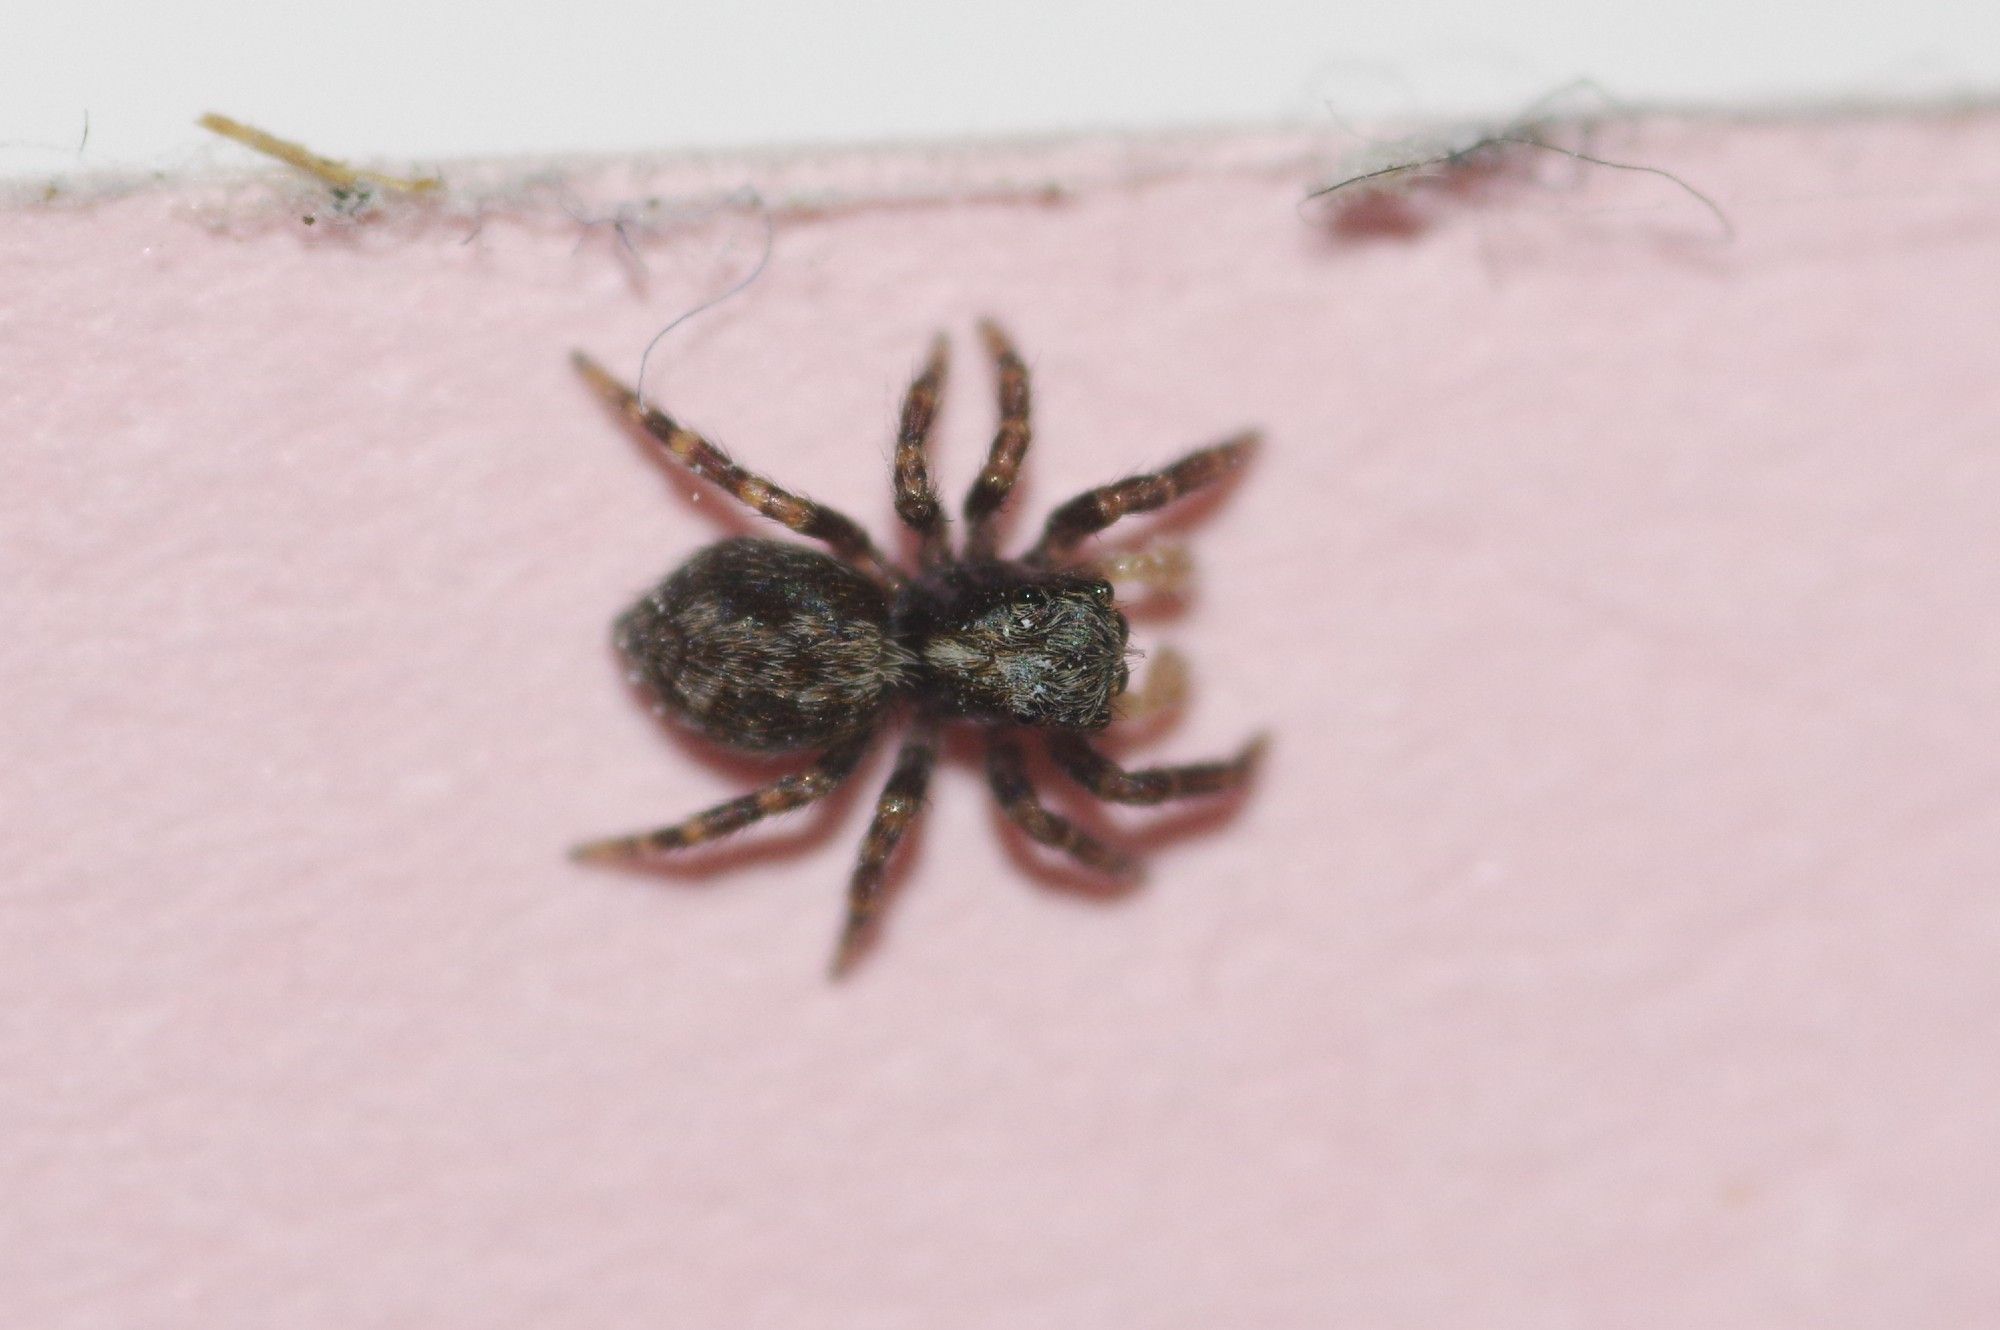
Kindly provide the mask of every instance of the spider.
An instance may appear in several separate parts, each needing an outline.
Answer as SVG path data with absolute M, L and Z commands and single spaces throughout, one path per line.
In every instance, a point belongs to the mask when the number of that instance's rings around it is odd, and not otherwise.
M 909 729 L 863 842 L 832 969 L 844 973 L 874 936 L 882 906 L 886 866 L 923 802 L 942 723 L 966 720 L 984 729 L 989 787 L 1007 817 L 1028 837 L 1112 878 L 1135 878 L 1135 861 L 1039 803 L 1024 760 L 1023 737 L 1039 732 L 1058 767 L 1100 800 L 1141 805 L 1232 790 L 1246 782 L 1263 742 L 1259 738 L 1231 759 L 1127 772 L 1091 745 L 1128 685 L 1128 625 L 1105 575 L 1120 564 L 1078 559 L 1075 547 L 1127 514 L 1151 511 L 1215 482 L 1245 462 L 1257 439 L 1248 432 L 1189 454 L 1165 468 L 1090 489 L 1053 510 L 1037 542 L 1018 559 L 997 554 L 995 528 L 1031 439 L 1028 370 L 1006 334 L 989 320 L 978 329 L 997 374 L 1000 420 L 984 466 L 964 501 L 964 541 L 954 550 L 925 455 L 947 366 L 947 339 L 940 333 L 903 399 L 894 464 L 894 509 L 917 539 L 916 572 L 891 563 L 853 520 L 742 469 L 717 446 L 649 405 L 580 352 L 573 362 L 596 392 L 683 467 L 765 516 L 831 550 L 742 536 L 700 550 L 616 620 L 613 637 L 633 679 L 693 730 L 734 749 L 770 753 L 818 750 L 808 767 L 660 830 L 581 844 L 573 857 L 590 862 L 626 862 L 703 843 L 828 796 L 849 774 L 895 715 L 909 714 Z M 1163 658 L 1134 697 L 1152 692 Z

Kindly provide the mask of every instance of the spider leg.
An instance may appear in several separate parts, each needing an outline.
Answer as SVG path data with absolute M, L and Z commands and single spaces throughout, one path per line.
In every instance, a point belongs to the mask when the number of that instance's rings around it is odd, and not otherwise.
M 920 561 L 925 568 L 935 567 L 949 558 L 945 519 L 938 493 L 930 478 L 926 451 L 947 366 L 947 341 L 941 334 L 933 342 L 926 365 L 910 385 L 904 397 L 894 461 L 894 503 L 899 519 L 920 537 Z
M 1142 474 L 1091 489 L 1059 506 L 1049 517 L 1041 538 L 1025 557 L 1030 563 L 1043 563 L 1066 552 L 1084 538 L 1103 530 L 1127 514 L 1149 512 L 1217 481 L 1243 463 L 1259 438 L 1255 432 L 1248 432 L 1190 454 L 1159 471 Z
M 1128 882 L 1138 876 L 1138 866 L 1130 857 L 1098 840 L 1064 817 L 1047 810 L 1039 803 L 1025 766 L 1021 749 L 1013 734 L 995 730 L 988 739 L 987 772 L 990 787 L 1004 814 L 1032 841 L 1063 852 L 1086 867 Z
M 968 526 L 965 556 L 968 561 L 986 560 L 994 555 L 993 519 L 1005 504 L 1015 484 L 1020 466 L 1031 439 L 1031 393 L 1027 368 L 1007 335 L 990 319 L 980 322 L 979 332 L 996 369 L 1000 421 L 984 467 L 965 498 L 964 511 Z
M 1065 773 L 1099 798 L 1115 803 L 1149 805 L 1189 796 L 1216 794 L 1232 790 L 1246 783 L 1267 743 L 1262 736 L 1250 742 L 1238 756 L 1228 760 L 1128 771 L 1121 768 L 1100 753 L 1081 735 L 1061 733 L 1050 736 L 1050 749 L 1055 760 Z
M 882 791 L 849 886 L 848 911 L 831 969 L 836 978 L 847 972 L 872 940 L 885 902 L 883 887 L 886 868 L 903 836 L 921 808 L 936 755 L 937 725 L 933 717 L 919 717 L 900 750 L 894 771 Z
M 802 535 L 827 543 L 836 553 L 882 579 L 894 583 L 901 580 L 874 547 L 865 530 L 845 515 L 784 489 L 738 466 L 716 444 L 685 428 L 663 412 L 642 404 L 634 393 L 579 351 L 572 356 L 574 365 L 603 400 L 659 443 L 666 452 L 693 474 L 712 483 L 753 510 Z
M 573 859 L 590 862 L 624 862 L 645 858 L 652 854 L 694 846 L 735 832 L 771 815 L 803 807 L 831 793 L 853 770 L 873 736 L 870 732 L 825 752 L 810 768 L 784 776 L 752 792 L 713 807 L 673 825 L 647 833 L 603 839 L 577 846 L 570 852 Z

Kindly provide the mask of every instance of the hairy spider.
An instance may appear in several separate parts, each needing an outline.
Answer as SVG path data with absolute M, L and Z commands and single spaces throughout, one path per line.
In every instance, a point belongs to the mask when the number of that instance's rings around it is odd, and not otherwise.
M 615 640 L 634 677 L 689 726 L 726 746 L 758 752 L 821 750 L 811 766 L 663 829 L 581 845 L 573 854 L 587 861 L 625 861 L 703 843 L 824 797 L 851 773 L 893 714 L 909 714 L 909 731 L 865 837 L 834 962 L 836 975 L 848 967 L 871 938 L 882 906 L 885 868 L 923 801 L 942 722 L 964 719 L 986 730 L 988 782 L 1005 815 L 1030 838 L 1104 874 L 1130 878 L 1137 870 L 1130 858 L 1039 803 L 1027 774 L 1020 737 L 1040 731 L 1058 767 L 1100 799 L 1134 805 L 1227 791 L 1245 782 L 1262 741 L 1225 760 L 1126 772 L 1095 749 L 1087 736 L 1106 727 L 1127 684 L 1128 625 L 1105 573 L 1147 564 L 1145 557 L 1094 564 L 1073 555 L 1077 544 L 1128 514 L 1150 511 L 1212 483 L 1245 461 L 1256 440 L 1250 432 L 1192 453 L 1165 468 L 1091 489 L 1054 509 L 1038 541 L 1018 560 L 996 554 L 994 520 L 1008 499 L 1031 436 L 1027 369 L 1004 332 L 988 321 L 979 330 L 997 371 L 1000 421 L 984 467 L 966 497 L 964 544 L 954 552 L 925 454 L 948 361 L 942 334 L 904 397 L 894 462 L 895 512 L 917 537 L 920 561 L 914 575 L 886 559 L 856 522 L 739 468 L 720 448 L 649 406 L 580 352 L 573 361 L 595 390 L 685 468 L 792 531 L 824 542 L 837 558 L 809 547 L 755 538 L 726 539 L 697 553 L 615 621 Z

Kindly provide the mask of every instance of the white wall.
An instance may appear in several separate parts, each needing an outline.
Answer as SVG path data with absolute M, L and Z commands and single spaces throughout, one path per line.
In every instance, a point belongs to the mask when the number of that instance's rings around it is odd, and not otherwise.
M 734 5 L 592 0 L 534 11 L 526 5 L 430 7 L 380 0 L 295 6 L 183 0 L 168 4 L 20 5 L 0 25 L 0 174 L 47 171 L 70 165 L 88 112 L 87 165 L 172 166 L 224 152 L 189 125 L 199 111 L 218 109 L 336 154 L 412 157 L 1018 133 L 1093 127 L 1253 121 L 1333 113 L 1341 116 L 1501 114 L 1566 81 L 1589 76 L 1626 101 L 1712 104 L 1930 97 L 2000 89 L 2000 5 L 1993 0 L 1513 0 L 1294 0 L 1060 4 L 1043 0 Z

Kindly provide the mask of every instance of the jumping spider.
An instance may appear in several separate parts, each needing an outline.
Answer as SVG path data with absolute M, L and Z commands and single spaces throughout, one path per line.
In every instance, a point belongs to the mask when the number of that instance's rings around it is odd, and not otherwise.
M 979 329 L 997 371 L 1000 422 L 984 467 L 966 498 L 964 544 L 954 552 L 925 455 L 948 358 L 942 334 L 904 397 L 894 463 L 895 511 L 919 542 L 915 574 L 889 562 L 855 521 L 737 467 L 720 448 L 651 407 L 580 353 L 574 363 L 598 393 L 689 471 L 791 530 L 826 543 L 837 557 L 804 546 L 754 538 L 729 539 L 701 550 L 616 621 L 615 640 L 635 679 L 692 728 L 729 747 L 759 752 L 821 750 L 811 766 L 661 830 L 580 845 L 577 859 L 616 862 L 699 844 L 824 797 L 848 776 L 895 712 L 911 714 L 909 731 L 864 840 L 833 969 L 843 972 L 871 937 L 882 903 L 885 868 L 923 800 L 942 722 L 965 719 L 985 729 L 988 781 L 1003 811 L 1028 837 L 1104 874 L 1129 878 L 1136 869 L 1130 858 L 1040 804 L 1026 774 L 1021 735 L 1040 731 L 1058 767 L 1099 799 L 1134 805 L 1229 791 L 1244 783 L 1262 743 L 1224 760 L 1127 772 L 1099 753 L 1086 736 L 1106 728 L 1127 685 L 1128 623 L 1104 574 L 1115 566 L 1075 560 L 1074 547 L 1127 514 L 1151 511 L 1216 481 L 1245 461 L 1256 440 L 1250 432 L 1195 452 L 1162 469 L 1091 489 L 1055 509 L 1036 544 L 1017 560 L 996 554 L 994 520 L 1008 499 L 1031 436 L 1027 369 L 1005 334 L 989 321 Z

